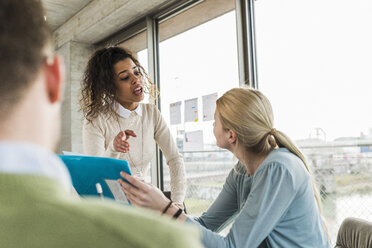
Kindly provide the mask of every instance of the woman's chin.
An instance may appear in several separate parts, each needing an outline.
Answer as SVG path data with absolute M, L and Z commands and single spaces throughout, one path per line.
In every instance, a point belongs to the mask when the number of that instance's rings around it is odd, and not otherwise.
M 139 99 L 139 103 L 140 102 L 144 100 L 144 93 L 142 93 L 139 97 L 138 95 Z

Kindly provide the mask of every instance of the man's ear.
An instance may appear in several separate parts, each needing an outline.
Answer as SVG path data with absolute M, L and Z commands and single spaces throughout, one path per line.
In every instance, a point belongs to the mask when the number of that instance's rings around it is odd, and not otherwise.
M 232 130 L 228 130 L 228 136 L 229 134 L 228 140 L 229 144 L 234 144 L 236 141 L 236 133 Z
M 45 75 L 46 87 L 50 102 L 55 103 L 62 100 L 61 99 L 63 94 L 64 73 L 64 69 L 62 59 L 60 56 L 56 55 L 52 58 L 47 59 L 46 63 L 45 64 Z

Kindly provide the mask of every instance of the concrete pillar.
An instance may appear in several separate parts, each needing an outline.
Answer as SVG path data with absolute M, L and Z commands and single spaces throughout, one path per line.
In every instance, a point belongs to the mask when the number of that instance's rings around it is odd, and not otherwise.
M 80 109 L 79 103 L 80 95 L 80 86 L 86 64 L 93 51 L 93 46 L 90 44 L 81 43 L 73 41 L 69 41 L 55 51 L 63 57 L 66 71 L 64 98 L 62 105 L 62 118 L 61 139 L 56 151 L 57 153 L 61 153 L 63 151 L 70 151 L 79 153 L 83 153 L 82 146 L 82 131 L 83 115 Z

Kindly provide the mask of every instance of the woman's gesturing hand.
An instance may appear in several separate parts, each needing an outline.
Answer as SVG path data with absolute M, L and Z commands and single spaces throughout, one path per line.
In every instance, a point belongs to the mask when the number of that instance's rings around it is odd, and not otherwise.
M 163 193 L 159 189 L 152 185 L 136 178 L 124 172 L 121 172 L 121 176 L 129 182 L 125 182 L 124 180 L 120 179 L 117 181 L 122 185 L 122 189 L 125 193 L 128 199 L 133 205 L 147 208 L 155 210 L 161 211 L 168 205 L 169 201 Z
M 125 153 L 129 152 L 130 146 L 127 140 L 128 140 L 130 136 L 135 137 L 136 137 L 136 134 L 131 130 L 126 130 L 118 133 L 114 140 L 113 144 L 115 151 Z

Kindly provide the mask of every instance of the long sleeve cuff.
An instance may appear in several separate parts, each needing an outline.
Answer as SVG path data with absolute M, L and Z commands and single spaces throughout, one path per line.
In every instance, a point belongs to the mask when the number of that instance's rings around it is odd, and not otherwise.
M 113 142 L 114 144 L 114 140 L 112 140 L 109 144 L 104 154 L 107 157 L 116 158 L 117 160 L 120 156 L 120 152 L 117 152 L 114 147 Z
M 172 192 L 171 194 L 171 198 L 173 202 L 177 203 L 182 205 L 184 201 L 185 197 L 185 192 L 183 191 L 178 192 L 176 191 L 170 191 Z
M 177 160 L 172 160 L 169 164 L 170 176 L 171 182 L 170 180 L 171 192 L 171 200 L 177 203 L 183 204 L 185 198 L 186 192 L 186 175 L 184 165 L 182 159 L 181 161 Z

